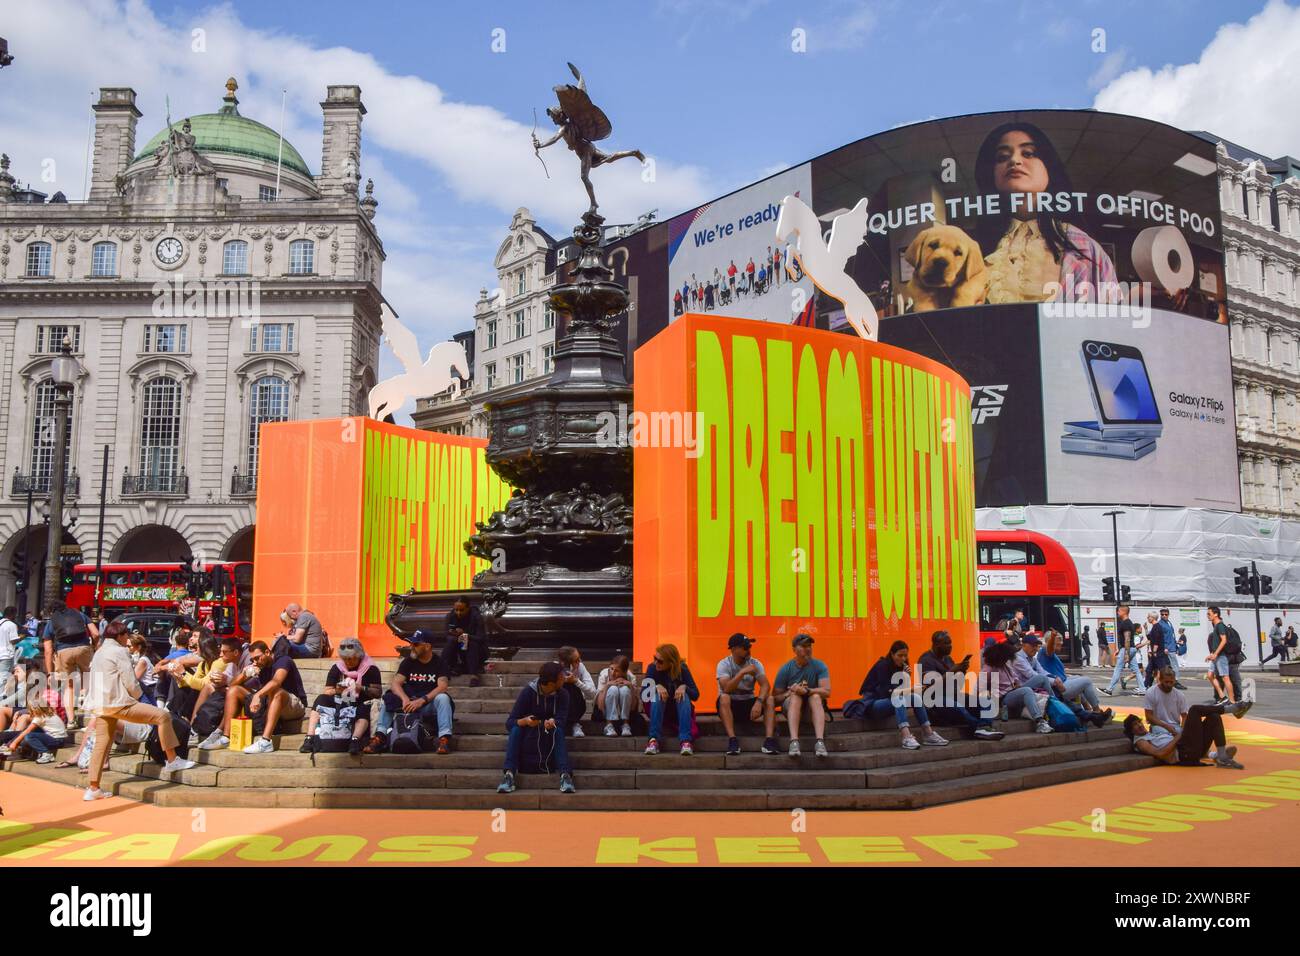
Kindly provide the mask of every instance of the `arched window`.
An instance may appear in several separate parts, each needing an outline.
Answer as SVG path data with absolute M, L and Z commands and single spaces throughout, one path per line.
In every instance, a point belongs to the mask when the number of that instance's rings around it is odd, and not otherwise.
M 27 245 L 26 260 L 26 275 L 36 277 L 50 277 L 52 268 L 52 246 L 46 242 L 34 242 Z
M 53 472 L 56 432 L 56 416 L 54 400 L 57 393 L 56 386 L 49 380 L 36 385 L 33 407 L 32 428 L 31 473 L 34 487 L 38 492 L 48 492 Z M 65 475 L 71 471 L 71 450 L 72 412 L 70 408 L 68 427 L 64 442 L 65 448 Z
M 92 276 L 99 277 L 113 277 L 117 275 L 117 248 L 116 243 L 109 241 L 95 243 L 92 250 Z
M 147 382 L 142 389 L 142 406 L 140 456 L 140 475 L 146 477 L 168 478 L 178 475 L 180 470 L 182 386 L 176 380 L 168 377 L 160 377 Z
M 305 239 L 292 241 L 289 248 L 289 274 L 311 274 L 314 270 L 314 241 Z
M 260 427 L 262 423 L 288 421 L 290 392 L 288 381 L 275 376 L 266 376 L 253 381 L 250 390 L 247 440 L 246 475 L 256 476 L 258 468 Z
M 248 274 L 248 247 L 247 242 L 240 240 L 232 240 L 225 243 L 223 249 L 223 258 L 222 273 L 228 275 L 243 275 Z

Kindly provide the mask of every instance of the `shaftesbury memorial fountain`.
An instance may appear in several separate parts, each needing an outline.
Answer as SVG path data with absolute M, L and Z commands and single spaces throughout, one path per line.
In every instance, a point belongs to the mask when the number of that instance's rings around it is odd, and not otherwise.
M 393 596 L 388 621 L 394 632 L 407 637 L 417 627 L 440 629 L 453 600 L 464 595 L 489 614 L 489 639 L 493 644 L 552 647 L 566 642 L 591 651 L 629 650 L 632 643 L 632 452 L 615 438 L 626 430 L 609 427 L 631 409 L 632 391 L 626 378 L 623 352 L 612 333 L 617 315 L 627 309 L 628 295 L 601 260 L 603 225 L 589 176 L 590 169 L 626 157 L 644 158 L 638 150 L 605 153 L 593 144 L 613 132 L 607 116 L 589 99 L 580 73 L 569 64 L 579 84 L 554 87 L 560 104 L 546 111 L 559 130 L 544 143 L 532 138 L 535 151 L 561 140 L 577 155 L 590 206 L 573 232 L 581 253 L 567 281 L 550 292 L 550 303 L 561 316 L 553 373 L 546 384 L 523 396 L 488 405 L 490 438 L 486 456 L 491 467 L 518 490 L 465 543 L 466 551 L 491 563 L 474 577 L 474 588 L 467 592 L 416 592 Z

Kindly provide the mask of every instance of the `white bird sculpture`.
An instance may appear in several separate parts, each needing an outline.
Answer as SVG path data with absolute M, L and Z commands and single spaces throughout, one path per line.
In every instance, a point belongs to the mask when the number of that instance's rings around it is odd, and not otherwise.
M 863 198 L 850 210 L 834 217 L 828 241 L 823 241 L 821 222 L 807 205 L 796 196 L 785 196 L 776 225 L 776 241 L 786 243 L 792 233 L 798 237 L 794 247 L 802 269 L 818 289 L 844 304 L 846 318 L 861 337 L 876 342 L 878 333 L 878 314 L 868 296 L 845 271 L 845 265 L 866 239 L 868 199 Z
M 429 351 L 427 359 L 422 360 L 416 336 L 400 322 L 386 303 L 382 308 L 382 322 L 383 336 L 405 369 L 404 373 L 379 382 L 368 393 L 369 416 L 378 420 L 396 412 L 409 400 L 437 395 L 453 384 L 452 369 L 464 380 L 470 376 L 463 346 L 454 340 L 436 343 Z

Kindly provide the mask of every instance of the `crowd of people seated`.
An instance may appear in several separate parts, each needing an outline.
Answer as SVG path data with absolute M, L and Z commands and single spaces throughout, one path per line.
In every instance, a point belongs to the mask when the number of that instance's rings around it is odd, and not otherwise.
M 419 629 L 386 687 L 379 667 L 354 636 L 341 640 L 335 652 L 316 614 L 291 603 L 280 617 L 285 629 L 270 642 L 219 636 L 190 618 L 176 628 L 168 654 L 158 659 L 144 638 L 114 621 L 101 630 L 82 613 L 55 606 L 40 641 L 18 631 L 16 608 L 6 608 L 0 620 L 0 638 L 15 649 L 0 672 L 0 756 L 28 755 L 45 764 L 71 742 L 78 715 L 89 728 L 82 768 L 88 774 L 87 801 L 109 795 L 99 785 L 113 743 L 141 738 L 123 728 L 147 727 L 166 775 L 193 767 L 188 748 L 210 751 L 231 747 L 235 721 L 247 722 L 243 754 L 270 754 L 285 723 L 302 723 L 301 753 L 451 753 L 456 721 L 451 679 L 464 673 L 478 687 L 489 655 L 481 612 L 462 599 L 448 613 L 443 634 Z M 855 697 L 842 705 L 842 718 L 893 719 L 904 750 L 948 746 L 936 724 L 981 742 L 1002 739 L 997 722 L 1023 716 L 1039 734 L 1104 725 L 1113 718 L 1089 677 L 1069 674 L 1059 654 L 1063 639 L 1057 631 L 1029 633 L 1018 619 L 1008 620 L 1001 640 L 986 639 L 974 674 L 972 654 L 954 661 L 951 635 L 937 630 L 914 667 L 908 643 L 898 640 L 868 670 Z M 561 792 L 577 791 L 565 741 L 583 737 L 587 717 L 609 737 L 646 735 L 645 755 L 659 755 L 666 735 L 675 734 L 681 756 L 694 754 L 701 687 L 674 643 L 658 645 L 642 677 L 626 655 L 616 655 L 594 680 L 576 646 L 560 647 L 519 692 L 509 714 L 500 793 L 512 792 L 519 773 L 559 773 Z M 827 758 L 826 725 L 832 718 L 830 668 L 814 655 L 814 637 L 800 632 L 773 677 L 752 651 L 757 639 L 736 632 L 715 668 L 715 709 L 727 738 L 726 755 L 740 755 L 742 738 L 761 736 L 760 753 L 777 755 L 777 721 L 786 724 L 789 757 L 801 757 L 804 724 L 811 727 L 814 757 Z M 1251 705 L 1236 700 L 1226 679 L 1212 704 L 1188 706 L 1175 670 L 1158 655 L 1143 717 L 1130 716 L 1123 725 L 1136 750 L 1168 763 L 1197 763 L 1209 754 L 1218 766 L 1237 767 L 1234 749 L 1223 742 L 1223 715 L 1242 716 Z M 297 661 L 335 655 L 322 692 L 309 702 Z M 86 676 L 82 685 L 70 679 L 24 695 L 25 671 L 43 665 L 53 674 Z M 1223 629 L 1215 627 L 1210 660 L 1225 654 Z M 1133 647 L 1126 628 L 1121 651 Z M 1149 631 L 1164 637 L 1159 619 Z M 78 686 L 86 695 L 76 708 Z

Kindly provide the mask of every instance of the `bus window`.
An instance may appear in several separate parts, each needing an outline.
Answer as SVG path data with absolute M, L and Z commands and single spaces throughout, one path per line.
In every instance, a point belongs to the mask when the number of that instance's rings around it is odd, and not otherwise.
M 170 584 L 177 586 L 188 586 L 189 583 L 187 575 L 179 571 L 169 572 L 169 578 Z
M 1033 542 L 1017 542 L 994 542 L 980 543 L 978 547 L 978 565 L 1044 565 L 1046 560 L 1041 548 Z
M 146 573 L 146 584 L 153 586 L 165 586 L 169 584 L 170 580 L 170 573 L 166 571 L 150 571 Z
M 145 583 L 145 572 L 141 571 L 129 571 L 129 583 L 133 585 L 141 585 Z
M 123 586 L 128 584 L 129 573 L 125 571 L 110 571 L 107 576 L 109 585 L 116 586 Z

